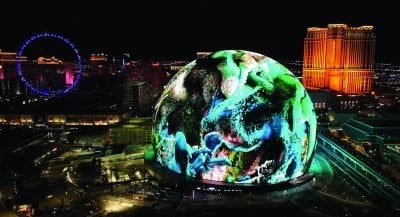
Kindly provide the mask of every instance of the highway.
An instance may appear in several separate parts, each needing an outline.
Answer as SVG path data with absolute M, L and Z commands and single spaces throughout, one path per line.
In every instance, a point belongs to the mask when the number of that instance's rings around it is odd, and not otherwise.
M 16 152 L 22 151 L 30 147 L 31 146 L 33 146 L 41 144 L 48 138 L 48 135 L 46 134 L 44 135 L 43 135 L 29 143 L 28 144 L 18 148 L 12 151 L 13 154 L 18 153 Z

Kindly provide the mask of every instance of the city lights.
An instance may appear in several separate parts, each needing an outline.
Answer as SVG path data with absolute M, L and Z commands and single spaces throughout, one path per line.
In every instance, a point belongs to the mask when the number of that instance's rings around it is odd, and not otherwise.
M 46 96 L 54 96 L 64 94 L 69 92 L 75 88 L 79 81 L 82 74 L 82 70 L 83 70 L 81 57 L 78 50 L 76 49 L 75 45 L 71 43 L 68 39 L 62 36 L 55 33 L 41 33 L 32 36 L 25 41 L 21 46 L 18 52 L 17 61 L 16 66 L 17 64 L 17 71 L 21 79 L 25 86 L 35 93 L 40 94 Z M 74 81 L 71 86 L 71 81 L 70 74 L 67 80 L 67 84 L 68 84 L 66 88 L 52 89 L 39 89 L 35 87 L 34 83 L 26 78 L 23 71 L 21 66 L 21 62 L 19 57 L 21 57 L 26 47 L 33 41 L 42 38 L 54 38 L 62 41 L 66 43 L 74 52 L 76 56 L 76 60 L 78 65 L 78 69 L 76 73 L 77 75 Z

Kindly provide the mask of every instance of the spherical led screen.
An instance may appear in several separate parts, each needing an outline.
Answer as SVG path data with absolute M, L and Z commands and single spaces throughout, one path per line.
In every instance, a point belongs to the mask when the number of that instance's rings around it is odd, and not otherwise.
M 306 172 L 310 165 L 316 144 L 316 116 L 310 97 L 298 79 L 286 68 L 273 59 L 253 52 L 234 50 L 226 50 L 212 53 L 188 64 L 174 76 L 165 88 L 156 105 L 154 117 L 155 121 L 153 129 L 153 143 L 157 162 L 175 172 L 200 179 L 232 183 L 274 184 L 286 181 L 300 176 Z

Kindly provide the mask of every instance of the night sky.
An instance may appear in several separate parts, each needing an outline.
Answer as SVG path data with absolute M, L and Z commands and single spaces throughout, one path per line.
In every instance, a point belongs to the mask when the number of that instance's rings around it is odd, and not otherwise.
M 135 58 L 148 59 L 194 59 L 196 51 L 208 51 L 223 49 L 241 49 L 255 51 L 266 55 L 278 60 L 302 60 L 303 50 L 303 42 L 307 28 L 312 26 L 325 27 L 330 23 L 345 23 L 351 26 L 374 25 L 377 38 L 376 62 L 400 62 L 397 52 L 400 48 L 400 37 L 396 34 L 399 23 L 397 7 L 377 2 L 373 5 L 362 3 L 349 6 L 344 2 L 332 1 L 300 1 L 302 5 L 293 5 L 292 3 L 279 1 L 273 4 L 260 4 L 259 1 L 244 0 L 242 4 L 225 2 L 216 4 L 209 0 L 195 1 L 183 1 L 179 3 L 172 1 L 146 1 L 140 4 L 135 1 L 119 1 L 115 0 L 104 3 L 97 1 L 87 2 L 79 2 L 65 1 L 41 1 L 9 3 L 1 6 L 0 48 L 6 51 L 17 51 L 21 43 L 32 35 L 43 31 L 59 33 L 70 39 L 85 57 L 90 53 L 108 53 L 114 55 L 118 55 L 122 53 L 132 53 Z M 43 55 L 51 54 L 56 46 L 44 41 L 40 44 L 26 51 L 28 54 L 37 52 L 43 46 Z M 55 50 L 68 50 L 63 48 Z

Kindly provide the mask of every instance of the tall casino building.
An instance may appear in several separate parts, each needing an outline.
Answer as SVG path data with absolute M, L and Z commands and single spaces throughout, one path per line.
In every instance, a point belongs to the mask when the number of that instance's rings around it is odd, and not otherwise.
M 349 27 L 345 24 L 329 24 L 327 28 L 312 27 L 307 29 L 307 35 L 304 41 L 303 79 L 303 85 L 308 89 L 328 88 L 341 94 L 354 94 L 371 93 L 373 88 L 373 69 L 375 54 L 375 47 L 376 37 L 372 26 Z

